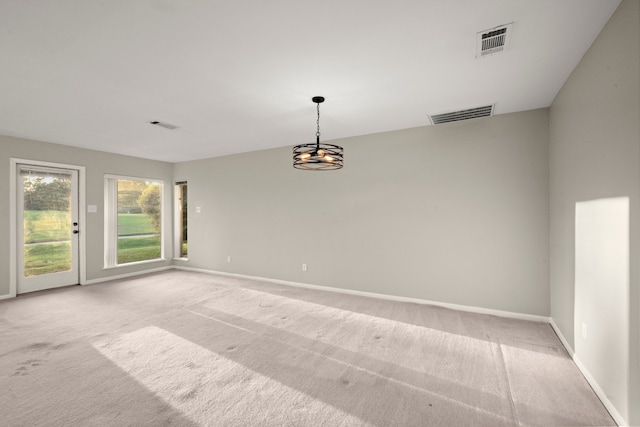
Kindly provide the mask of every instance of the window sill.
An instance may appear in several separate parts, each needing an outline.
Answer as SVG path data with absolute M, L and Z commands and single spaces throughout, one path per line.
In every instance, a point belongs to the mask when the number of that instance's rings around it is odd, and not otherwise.
M 132 262 L 131 263 L 119 264 L 112 266 L 104 266 L 103 269 L 104 270 L 121 268 L 122 267 L 134 266 L 148 264 L 162 262 L 166 261 L 167 260 L 163 258 L 160 258 L 156 259 L 148 260 Z
M 188 261 L 188 258 L 183 257 L 179 257 L 177 258 L 173 258 L 174 261 Z

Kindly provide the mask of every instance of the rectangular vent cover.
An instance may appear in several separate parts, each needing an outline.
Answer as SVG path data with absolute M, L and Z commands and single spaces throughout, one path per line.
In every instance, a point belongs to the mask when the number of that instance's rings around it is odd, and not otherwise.
M 150 124 L 158 126 L 171 130 L 178 129 L 179 127 L 168 123 L 157 121 L 151 121 Z
M 463 110 L 452 112 L 429 116 L 433 125 L 446 123 L 466 120 L 484 117 L 492 116 L 493 112 L 493 105 L 479 107 Z
M 512 24 L 508 24 L 497 27 L 477 33 L 477 51 L 476 58 L 481 57 L 504 51 L 508 46 L 510 38 Z

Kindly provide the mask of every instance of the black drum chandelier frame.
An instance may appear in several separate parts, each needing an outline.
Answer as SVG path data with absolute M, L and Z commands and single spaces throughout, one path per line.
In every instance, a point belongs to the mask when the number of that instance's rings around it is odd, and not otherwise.
M 324 143 L 320 143 L 320 128 L 319 124 L 320 116 L 319 105 L 326 99 L 320 96 L 312 97 L 312 101 L 317 104 L 317 122 L 316 143 L 310 143 L 297 145 L 293 147 L 293 167 L 297 169 L 306 170 L 336 170 L 343 168 L 343 148 L 336 145 Z

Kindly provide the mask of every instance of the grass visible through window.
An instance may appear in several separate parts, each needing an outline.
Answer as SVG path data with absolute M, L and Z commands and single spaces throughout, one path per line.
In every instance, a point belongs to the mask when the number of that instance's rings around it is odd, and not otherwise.
M 150 217 L 145 214 L 132 214 L 122 213 L 118 215 L 118 243 L 117 254 L 118 264 L 121 264 L 133 262 L 160 258 L 161 254 L 161 246 L 160 237 L 156 232 Z
M 70 213 L 67 211 L 43 210 L 24 210 L 24 243 L 56 242 L 69 240 L 71 227 Z
M 70 213 L 61 211 L 24 211 L 24 276 L 28 277 L 71 270 L 70 222 Z M 148 214 L 118 214 L 118 264 L 161 258 L 160 236 L 156 233 Z
M 71 247 L 69 242 L 61 243 L 49 243 L 29 244 L 24 247 L 24 277 L 30 277 L 45 274 L 67 271 L 71 270 Z
M 154 235 L 156 236 L 142 237 L 123 237 L 118 239 L 118 248 L 117 255 L 119 264 L 160 258 L 161 254 L 161 249 L 160 236 Z
M 24 210 L 24 277 L 30 277 L 45 274 L 67 271 L 71 270 L 71 247 L 70 243 L 71 221 L 70 213 L 66 211 L 46 210 Z
M 148 215 L 144 214 L 128 214 L 120 213 L 118 216 L 118 236 L 127 236 L 145 234 L 155 234 L 156 232 Z

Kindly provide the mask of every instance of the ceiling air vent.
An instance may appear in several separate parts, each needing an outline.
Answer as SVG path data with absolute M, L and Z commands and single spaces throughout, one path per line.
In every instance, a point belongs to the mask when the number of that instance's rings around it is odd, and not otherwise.
M 477 52 L 476 57 L 478 58 L 500 52 L 506 50 L 510 37 L 512 24 L 507 24 L 477 33 Z
M 178 129 L 179 127 L 168 123 L 157 121 L 151 121 L 150 124 L 158 126 L 171 130 Z
M 466 120 L 484 117 L 492 116 L 493 112 L 493 105 L 489 105 L 480 107 L 457 111 L 434 115 L 430 116 L 431 121 L 433 125 L 446 123 Z

